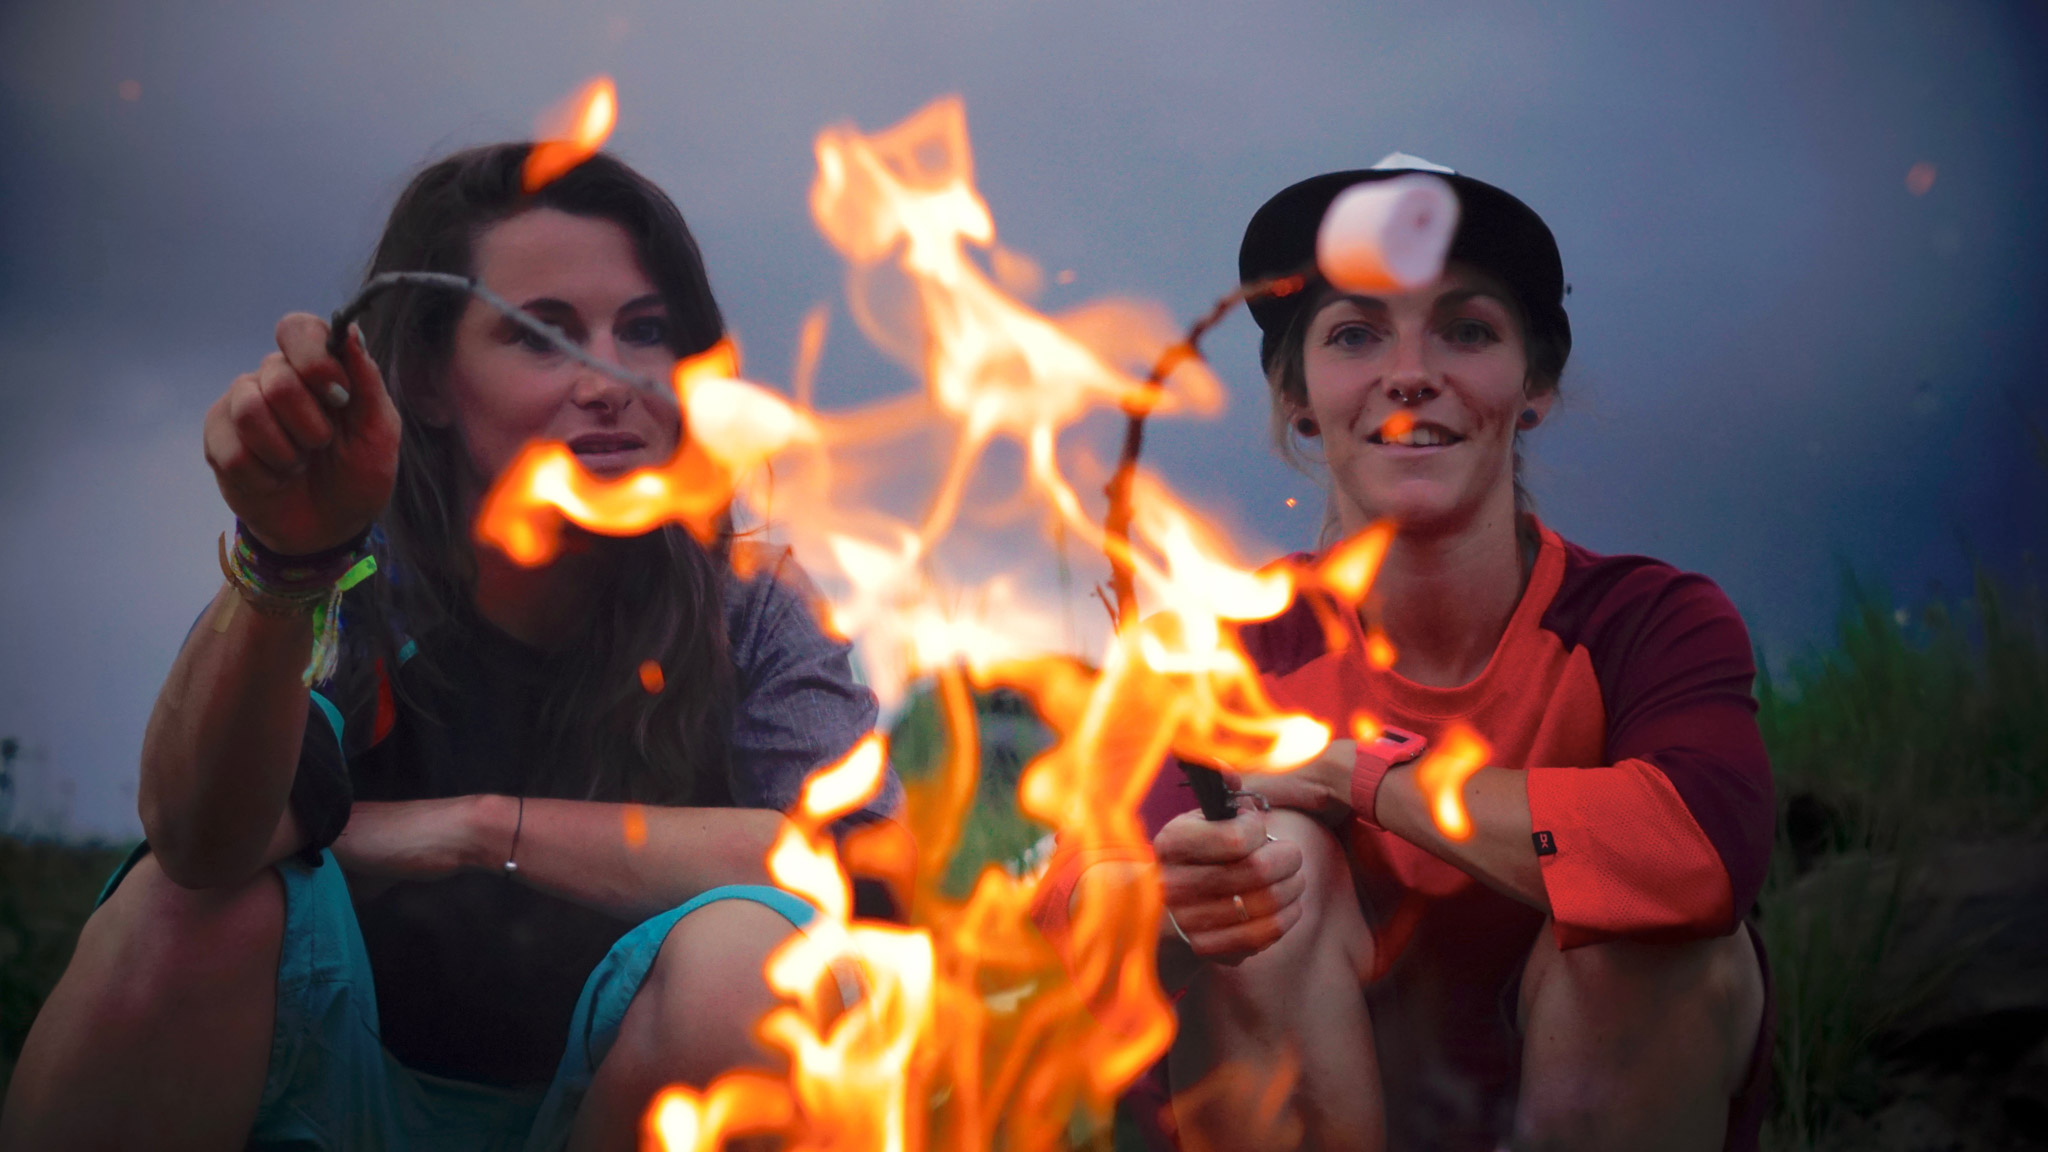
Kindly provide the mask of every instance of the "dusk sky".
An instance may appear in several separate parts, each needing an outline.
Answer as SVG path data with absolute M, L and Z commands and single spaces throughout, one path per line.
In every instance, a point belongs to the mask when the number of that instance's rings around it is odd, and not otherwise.
M 1105 295 L 1145 296 L 1190 319 L 1231 286 L 1242 225 L 1268 195 L 1296 179 L 1406 150 L 1510 189 L 1547 218 L 1561 243 L 1576 341 L 1561 408 L 1531 440 L 1530 479 L 1547 522 L 1597 552 L 1643 552 L 1709 575 L 1727 588 L 1774 666 L 1828 643 L 1846 568 L 1906 608 L 1967 585 L 1972 559 L 2014 575 L 2048 535 L 2048 371 L 2042 336 L 2048 311 L 2048 8 L 2038 4 L 1508 4 L 933 2 L 589 3 L 130 4 L 83 1 L 0 7 L 0 734 L 22 741 L 12 824 L 78 834 L 135 836 L 135 760 L 150 702 L 188 625 L 219 583 L 214 537 L 231 522 L 200 455 L 200 418 L 229 380 L 261 359 L 280 313 L 331 310 L 348 296 L 393 197 L 420 164 L 463 145 L 528 135 L 534 116 L 601 72 L 617 78 L 622 115 L 611 148 L 667 188 L 690 220 L 755 379 L 786 382 L 802 315 L 821 300 L 841 305 L 819 379 L 820 406 L 854 405 L 912 385 L 845 322 L 841 263 L 809 221 L 813 135 L 835 122 L 883 129 L 946 93 L 964 97 L 981 188 L 1006 245 L 1074 276 L 1040 301 L 1050 311 Z M 1207 345 L 1230 402 L 1218 420 L 1158 424 L 1147 458 L 1260 558 L 1312 541 L 1321 495 L 1269 453 L 1252 323 L 1237 315 Z

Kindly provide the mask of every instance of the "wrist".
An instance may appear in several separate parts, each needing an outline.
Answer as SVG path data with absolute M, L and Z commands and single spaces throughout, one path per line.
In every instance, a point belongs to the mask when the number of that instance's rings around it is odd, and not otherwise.
M 1417 734 L 1388 726 L 1374 740 L 1359 742 L 1350 780 L 1350 800 L 1354 816 L 1369 827 L 1385 830 L 1378 818 L 1378 799 L 1386 778 L 1391 771 L 1420 757 L 1428 742 Z
M 330 568 L 337 573 L 344 571 L 368 548 L 370 529 L 367 525 L 338 542 L 306 551 L 296 551 L 280 548 L 264 537 L 257 528 L 238 518 L 236 522 L 236 534 L 247 546 L 252 559 L 266 569 L 294 569 L 311 573 Z
M 486 871 L 502 871 L 512 845 L 518 802 L 517 798 L 493 794 L 482 794 L 467 798 L 464 841 L 461 853 L 463 865 L 466 869 Z

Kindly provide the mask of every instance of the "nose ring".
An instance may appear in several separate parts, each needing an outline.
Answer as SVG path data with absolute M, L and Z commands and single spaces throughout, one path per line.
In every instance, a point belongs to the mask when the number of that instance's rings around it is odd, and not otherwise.
M 1389 388 L 1388 392 L 1390 396 L 1396 403 L 1410 406 L 1421 403 L 1430 396 L 1434 394 L 1435 390 L 1427 386 L 1421 386 L 1410 392 L 1405 392 L 1398 388 Z

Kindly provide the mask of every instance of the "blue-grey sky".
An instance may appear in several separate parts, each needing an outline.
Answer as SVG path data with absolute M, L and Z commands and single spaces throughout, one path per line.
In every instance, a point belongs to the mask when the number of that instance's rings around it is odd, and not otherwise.
M 1576 340 L 1563 409 L 1534 438 L 1530 474 L 1546 519 L 1589 548 L 1648 552 L 1721 581 L 1774 661 L 1826 641 L 1845 563 L 1910 604 L 1966 581 L 1970 555 L 2012 571 L 2048 525 L 2048 464 L 2032 456 L 2025 422 L 2048 426 L 2041 319 L 2048 314 L 2048 10 L 2037 4 L 1395 4 L 1002 2 L 514 3 L 77 3 L 0 7 L 0 733 L 24 741 L 13 821 L 116 836 L 134 833 L 135 756 L 150 700 L 188 623 L 217 583 L 213 538 L 228 520 L 199 454 L 200 416 L 230 378 L 261 358 L 280 312 L 334 308 L 362 267 L 384 211 L 412 169 L 451 148 L 526 133 L 534 115 L 600 71 L 617 77 L 623 114 L 612 147 L 672 192 L 704 245 L 716 290 L 759 378 L 783 381 L 805 309 L 840 296 L 841 266 L 807 218 L 812 136 L 830 122 L 886 127 L 945 92 L 965 96 L 981 186 L 1005 243 L 1075 277 L 1043 300 L 1052 309 L 1108 293 L 1153 297 L 1188 318 L 1230 285 L 1241 226 L 1265 196 L 1297 178 L 1407 150 L 1510 188 L 1552 223 L 1565 257 Z M 1180 488 L 1268 549 L 1302 547 L 1313 535 L 1317 493 L 1268 453 L 1250 321 L 1237 316 L 1209 344 L 1231 400 L 1221 420 L 1155 428 L 1148 457 Z M 901 373 L 861 347 L 842 310 L 820 379 L 821 404 L 850 404 L 907 386 Z M 1934 166 L 1924 195 L 1907 188 L 1914 164 Z

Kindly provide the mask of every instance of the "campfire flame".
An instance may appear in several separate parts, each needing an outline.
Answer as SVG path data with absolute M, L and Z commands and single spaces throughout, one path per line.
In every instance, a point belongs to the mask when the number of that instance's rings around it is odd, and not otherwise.
M 537 142 L 528 156 L 523 169 L 522 182 L 524 191 L 531 194 L 580 164 L 603 147 L 616 124 L 617 96 L 613 80 L 607 76 L 598 76 L 590 81 L 571 98 L 542 117 L 537 126 Z
M 1458 841 L 1469 839 L 1472 834 L 1472 825 L 1463 801 L 1463 788 L 1470 776 L 1484 765 L 1492 749 L 1466 725 L 1453 723 L 1418 766 L 1416 772 L 1417 783 L 1428 800 L 1433 821 L 1447 838 Z
M 730 514 L 762 516 L 825 592 L 824 625 L 856 641 L 868 682 L 892 705 L 919 679 L 935 682 L 950 741 L 941 769 L 909 785 L 903 819 L 837 835 L 834 826 L 879 787 L 888 752 L 877 735 L 811 778 L 767 859 L 774 881 L 819 908 L 819 917 L 770 957 L 764 975 L 786 1002 L 760 1022 L 758 1036 L 788 1060 L 787 1076 L 738 1071 L 702 1088 L 667 1089 L 645 1118 L 648 1147 L 713 1150 L 733 1136 L 774 1132 L 792 1149 L 1031 1149 L 1063 1146 L 1074 1120 L 1102 1124 L 1119 1093 L 1167 1049 L 1174 1024 L 1154 970 L 1160 906 L 1156 878 L 1082 885 L 1062 940 L 1047 940 L 1030 916 L 1044 875 L 986 867 L 963 900 L 940 889 L 980 779 L 973 692 L 1006 686 L 1028 696 L 1057 739 L 1021 776 L 1018 809 L 1061 832 L 1061 853 L 1105 850 L 1150 859 L 1137 808 L 1168 753 L 1251 772 L 1284 770 L 1315 757 L 1333 736 L 1329 724 L 1273 705 L 1234 628 L 1281 613 L 1301 594 L 1348 613 L 1364 599 L 1393 534 L 1380 524 L 1335 548 L 1319 565 L 1250 567 L 1157 477 L 1140 470 L 1132 483 L 1129 543 L 1104 533 L 1101 508 L 1070 475 L 1100 483 L 1108 469 L 1060 436 L 1092 413 L 1214 412 L 1223 389 L 1157 306 L 1106 300 L 1055 317 L 1031 309 L 1003 286 L 1034 288 L 1035 264 L 996 246 L 992 215 L 974 186 L 963 105 L 945 98 L 879 134 L 835 126 L 818 136 L 811 206 L 818 228 L 849 262 L 849 309 L 862 333 L 924 378 L 924 393 L 831 413 L 810 403 L 828 325 L 822 310 L 805 321 L 792 400 L 741 378 L 738 348 L 729 341 L 677 365 L 671 383 L 688 432 L 672 461 L 608 480 L 586 473 L 563 444 L 530 444 L 488 493 L 476 534 L 524 565 L 547 563 L 560 549 L 563 523 L 623 536 L 674 522 L 709 540 Z M 1127 561 L 1144 611 L 1081 635 L 1047 588 L 1044 570 L 1069 540 Z M 902 926 L 853 919 L 851 875 L 887 881 L 908 918 Z M 987 495 L 989 463 L 1009 452 L 1018 465 L 1013 490 Z M 1161 388 L 1146 385 L 1145 371 L 1171 347 L 1181 356 Z M 926 487 L 904 479 L 925 459 L 921 439 L 944 461 Z M 1439 783 L 1464 770 L 1458 746 L 1432 758 Z M 853 970 L 861 991 L 850 1005 L 831 992 Z M 1354 735 L 1379 729 L 1362 714 L 1343 721 Z M 1034 531 L 1054 546 L 1034 551 L 1020 542 Z M 995 533 L 998 546 L 975 549 L 976 533 Z M 644 818 L 624 833 L 644 840 Z

